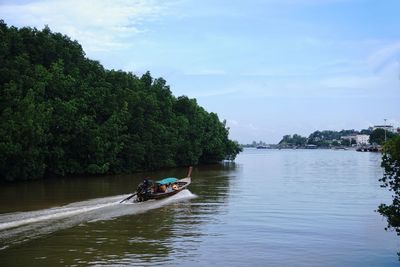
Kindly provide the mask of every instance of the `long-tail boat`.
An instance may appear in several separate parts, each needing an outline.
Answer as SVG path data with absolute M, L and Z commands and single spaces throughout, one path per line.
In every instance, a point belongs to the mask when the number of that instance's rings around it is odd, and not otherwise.
M 126 198 L 119 203 L 127 201 L 135 196 L 137 197 L 132 202 L 141 202 L 146 201 L 152 199 L 158 199 L 167 197 L 175 194 L 187 188 L 191 184 L 191 179 L 192 167 L 189 167 L 188 173 L 186 177 L 181 179 L 173 177 L 164 178 L 157 181 L 153 181 L 146 178 L 143 182 L 139 184 L 136 191 Z

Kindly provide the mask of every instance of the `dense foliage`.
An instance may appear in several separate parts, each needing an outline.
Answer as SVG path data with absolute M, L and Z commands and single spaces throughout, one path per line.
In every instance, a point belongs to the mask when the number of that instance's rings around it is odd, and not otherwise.
M 32 179 L 50 175 L 119 173 L 148 169 L 214 162 L 226 159 L 233 159 L 240 151 L 239 145 L 228 138 L 228 129 L 215 113 L 209 113 L 197 104 L 196 100 L 184 96 L 174 98 L 164 78 L 153 79 L 149 72 L 139 78 L 131 73 L 105 69 L 99 62 L 87 59 L 80 44 L 59 33 L 52 33 L 48 27 L 40 31 L 36 29 L 8 27 L 3 21 L 0 22 L 0 180 Z
M 316 131 L 311 134 L 310 135 L 308 139 L 310 144 L 312 144 L 320 146 L 329 146 L 332 142 L 336 140 L 336 141 L 341 140 L 341 137 L 345 136 L 349 136 L 359 134 L 359 132 L 354 130 L 345 130 L 337 131 L 325 130 L 323 131 Z
M 285 135 L 279 143 L 279 145 L 286 145 L 301 146 L 305 145 L 307 142 L 307 138 L 305 137 L 303 137 L 297 134 L 292 135 L 294 136 L 289 135 Z
M 385 143 L 383 149 L 383 153 L 381 166 L 383 167 L 384 171 L 384 176 L 379 180 L 383 183 L 381 186 L 389 189 L 392 193 L 392 203 L 388 205 L 386 204 L 381 204 L 378 209 L 378 212 L 383 215 L 387 219 L 388 227 L 394 229 L 399 236 L 400 234 L 400 136 L 396 135 Z M 398 253 L 399 259 L 400 261 L 400 253 Z
M 389 131 L 385 131 L 384 129 L 379 128 L 374 130 L 373 130 L 370 136 L 370 143 L 372 144 L 376 144 L 381 145 L 385 142 L 385 138 L 387 140 L 392 138 L 397 135 Z
M 393 192 L 392 196 L 393 200 L 392 204 L 389 205 L 383 204 L 380 205 L 378 211 L 387 218 L 388 226 L 394 228 L 399 236 L 400 234 L 400 136 L 396 136 L 391 139 L 385 143 L 383 150 L 382 162 L 381 165 L 384 170 L 384 176 L 380 180 L 382 183 L 381 187 L 386 187 Z

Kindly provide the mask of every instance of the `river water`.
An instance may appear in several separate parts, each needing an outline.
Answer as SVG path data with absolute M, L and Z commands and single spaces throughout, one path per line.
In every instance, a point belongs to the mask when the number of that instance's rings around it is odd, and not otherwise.
M 118 202 L 130 193 L 143 177 L 185 177 L 186 169 L 176 169 L 130 175 L 81 178 L 77 177 L 1 185 L 0 196 L 0 266 L 125 266 L 144 265 L 157 266 L 377 266 L 398 266 L 399 262 L 396 254 L 400 249 L 399 240 L 394 232 L 385 232 L 385 220 L 375 210 L 380 203 L 390 201 L 388 190 L 380 188 L 378 179 L 383 175 L 380 166 L 381 154 L 350 151 L 318 150 L 266 150 L 246 149 L 238 157 L 235 163 L 196 167 L 193 172 L 192 184 L 189 189 L 167 199 L 134 204 Z

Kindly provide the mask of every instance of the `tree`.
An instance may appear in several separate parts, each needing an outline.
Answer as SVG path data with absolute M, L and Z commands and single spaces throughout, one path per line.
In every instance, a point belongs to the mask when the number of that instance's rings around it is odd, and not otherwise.
M 377 144 L 382 146 L 385 141 L 385 133 L 386 135 L 386 141 L 396 135 L 392 132 L 386 131 L 386 134 L 384 129 L 379 128 L 374 130 L 373 130 L 370 136 L 369 142 L 372 144 Z
M 217 114 L 208 112 L 198 105 L 196 100 L 185 96 L 177 97 L 173 96 L 167 82 L 162 78 L 154 79 L 148 71 L 139 78 L 131 73 L 106 69 L 98 62 L 87 58 L 79 43 L 60 33 L 53 33 L 47 26 L 41 31 L 34 29 L 9 27 L 0 19 L 0 180 L 34 179 L 46 176 L 61 176 L 75 174 L 97 174 L 131 172 L 135 171 L 202 163 L 212 163 L 226 159 L 234 159 L 241 150 L 239 144 L 229 139 L 229 131 L 224 121 L 220 121 Z
M 346 146 L 350 146 L 351 144 L 351 143 L 350 139 L 342 139 L 340 143 L 342 144 L 340 145 Z
M 341 144 L 336 140 L 335 140 L 330 144 L 333 146 L 338 146 Z
M 384 171 L 384 176 L 378 181 L 383 182 L 381 186 L 389 189 L 392 193 L 392 203 L 388 205 L 386 204 L 381 204 L 377 211 L 387 219 L 388 226 L 386 229 L 392 228 L 396 231 L 397 235 L 400 235 L 400 136 L 396 136 L 390 140 L 386 142 L 383 148 L 383 153 L 381 166 L 383 167 Z
M 290 143 L 292 138 L 291 135 L 284 135 L 282 139 L 279 143 L 280 145 L 283 144 L 288 144 Z
M 285 135 L 279 143 L 281 145 L 287 145 L 300 146 L 304 146 L 307 142 L 307 138 L 301 136 L 297 134 L 292 135 L 294 136 L 289 135 Z

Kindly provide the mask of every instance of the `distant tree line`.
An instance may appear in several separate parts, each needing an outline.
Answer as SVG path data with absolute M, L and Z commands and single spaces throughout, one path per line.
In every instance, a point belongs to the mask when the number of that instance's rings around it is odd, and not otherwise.
M 32 179 L 56 175 L 122 173 L 193 164 L 218 162 L 224 159 L 233 159 L 241 150 L 237 142 L 231 141 L 228 137 L 229 130 L 225 122 L 221 122 L 216 113 L 209 113 L 197 104 L 196 100 L 185 96 L 175 97 L 163 78 L 154 79 L 148 72 L 140 77 L 128 72 L 105 69 L 99 62 L 88 59 L 79 43 L 60 33 L 53 33 L 47 26 L 43 30 L 9 27 L 0 19 L 0 180 Z
M 360 131 L 352 130 L 330 131 L 332 130 L 317 131 L 313 132 L 307 137 L 303 137 L 297 134 L 291 135 L 285 135 L 279 143 L 279 145 L 284 146 L 295 146 L 299 147 L 307 145 L 315 145 L 319 147 L 340 146 L 350 146 L 357 143 L 355 140 L 342 139 L 342 137 L 351 136 L 361 134 L 370 135 L 370 144 L 375 144 L 382 145 L 385 140 L 385 129 L 364 129 Z M 386 130 L 386 138 L 387 140 L 392 138 L 397 135 Z
M 260 140 L 261 141 L 253 141 L 252 143 L 248 144 L 243 144 L 240 146 L 247 148 L 255 147 L 260 146 L 267 146 L 269 145 L 265 142 Z
M 307 144 L 307 138 L 305 137 L 303 137 L 297 134 L 292 135 L 294 136 L 290 135 L 284 135 L 282 139 L 279 143 L 279 145 L 284 145 L 299 146 L 303 146 Z

